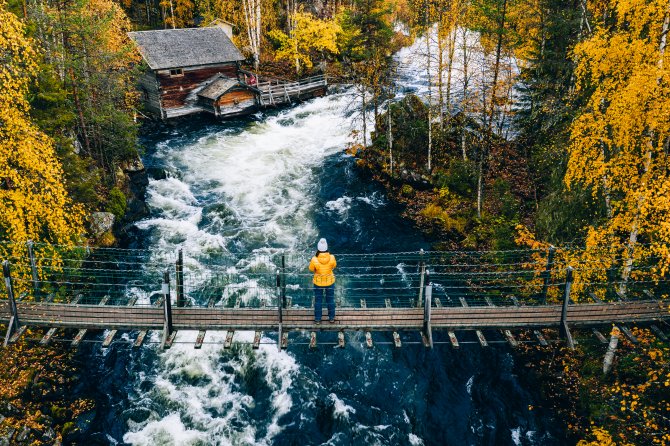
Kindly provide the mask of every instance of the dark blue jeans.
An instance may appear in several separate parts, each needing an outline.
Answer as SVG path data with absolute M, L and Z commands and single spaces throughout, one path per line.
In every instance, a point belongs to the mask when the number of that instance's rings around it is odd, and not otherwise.
M 314 285 L 315 303 L 314 302 L 315 317 L 315 321 L 320 321 L 322 317 L 322 299 L 325 291 L 326 303 L 327 301 L 328 315 L 330 320 L 334 320 L 335 316 L 334 285 L 326 286 L 322 286 Z

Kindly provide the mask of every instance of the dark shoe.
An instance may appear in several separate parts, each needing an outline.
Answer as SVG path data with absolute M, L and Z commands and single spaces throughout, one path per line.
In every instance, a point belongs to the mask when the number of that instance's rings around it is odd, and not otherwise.
M 331 319 L 328 321 L 332 324 L 335 323 L 335 319 Z

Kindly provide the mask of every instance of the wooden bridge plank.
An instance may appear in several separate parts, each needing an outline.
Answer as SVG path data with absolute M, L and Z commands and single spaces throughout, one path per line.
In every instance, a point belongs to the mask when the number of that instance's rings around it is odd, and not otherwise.
M 667 341 L 669 339 L 668 338 L 662 330 L 657 326 L 653 324 L 650 327 L 652 331 L 659 339 L 663 341 Z
M 451 345 L 455 348 L 458 349 L 459 347 L 459 343 L 457 338 L 454 332 L 452 331 L 448 331 L 448 336 L 450 340 Z
M 485 338 L 482 331 L 480 330 L 475 330 L 475 333 L 479 342 L 482 347 L 487 347 L 488 343 Z M 469 305 L 464 297 L 461 297 L 460 300 L 462 306 L 465 307 L 469 307 Z
M 138 333 L 138 336 L 135 341 L 133 345 L 133 348 L 139 348 L 143 343 L 146 336 L 148 332 L 147 330 L 143 330 Z
M 593 333 L 599 341 L 603 344 L 607 344 L 608 342 L 607 340 L 601 332 L 595 328 L 593 328 L 592 331 Z
M 262 336 L 262 331 L 255 331 L 253 343 L 252 344 L 252 348 L 254 349 L 258 349 L 260 345 L 260 343 Z
M 196 349 L 201 349 L 204 342 L 205 334 L 206 336 L 206 330 L 199 330 L 194 347 Z
M 25 325 L 46 326 L 50 328 L 67 327 L 82 329 L 142 330 L 161 329 L 163 325 L 162 308 L 152 306 L 110 306 L 51 303 L 19 302 L 17 308 Z M 546 326 L 557 326 L 560 320 L 560 305 L 544 306 L 503 306 L 445 307 L 434 308 L 431 315 L 433 327 L 451 330 L 471 329 L 475 330 L 490 329 L 538 328 Z M 190 307 L 173 309 L 173 327 L 179 330 L 231 329 L 276 330 L 278 319 L 276 308 L 219 308 Z M 568 320 L 572 326 L 648 321 L 652 322 L 669 317 L 665 305 L 656 301 L 626 301 L 624 302 L 579 304 L 568 307 Z M 419 308 L 366 308 L 338 308 L 338 325 L 332 329 L 359 329 L 374 330 L 421 329 L 424 311 Z M 284 324 L 287 330 L 313 329 L 313 313 L 309 308 L 291 308 L 284 311 Z M 321 327 L 325 331 L 331 328 Z
M 541 346 L 548 346 L 548 344 L 546 340 L 542 334 L 539 330 L 534 330 L 533 332 L 534 334 Z
M 84 338 L 88 330 L 86 329 L 80 329 L 77 334 L 74 338 L 71 344 L 72 347 L 77 347 L 81 342 Z
M 229 349 L 227 348 L 231 348 L 233 340 L 234 332 L 233 330 L 228 330 L 226 336 L 224 343 L 224 348 Z
M 102 348 L 107 348 L 111 345 L 112 341 L 116 334 L 117 334 L 118 330 L 114 329 L 111 329 L 105 338 L 102 344 Z
M 48 345 L 53 337 L 56 333 L 58 329 L 57 327 L 51 327 L 40 341 L 41 346 L 42 345 Z
M 164 345 L 163 346 L 164 349 L 170 349 L 175 339 L 177 334 L 177 330 L 173 330 L 165 341 Z
M 9 344 L 11 344 L 17 342 L 25 332 L 27 328 L 27 326 L 25 325 L 21 325 L 12 335 L 9 340 Z

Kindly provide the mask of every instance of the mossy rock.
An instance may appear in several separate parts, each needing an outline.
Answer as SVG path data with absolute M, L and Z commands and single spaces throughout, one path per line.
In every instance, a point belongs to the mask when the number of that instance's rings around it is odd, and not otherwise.
M 51 413 L 54 418 L 59 420 L 63 420 L 68 418 L 69 416 L 69 412 L 67 408 L 56 405 L 52 405 L 51 408 Z
M 411 185 L 408 184 L 404 184 L 401 189 L 401 195 L 402 195 L 406 197 L 410 197 L 413 195 L 414 191 L 414 190 Z

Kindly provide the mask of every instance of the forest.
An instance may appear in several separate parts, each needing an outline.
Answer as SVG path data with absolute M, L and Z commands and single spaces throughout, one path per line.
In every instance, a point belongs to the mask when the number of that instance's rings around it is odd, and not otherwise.
M 269 75 L 296 78 L 319 72 L 356 92 L 357 119 L 347 151 L 405 207 L 405 215 L 434 238 L 439 249 L 547 249 L 550 245 L 582 247 L 575 262 L 602 262 L 616 269 L 623 294 L 634 263 L 649 263 L 645 280 L 664 280 L 670 264 L 670 61 L 666 50 L 670 19 L 670 1 L 661 0 L 381 0 L 0 0 L 0 199 L 0 238 L 14 243 L 0 246 L 3 257 L 18 256 L 26 240 L 69 246 L 88 243 L 107 246 L 117 243 L 114 231 L 93 232 L 91 215 L 101 211 L 115 215 L 115 230 L 143 215 L 132 199 L 132 179 L 142 153 L 137 134 L 150 125 L 134 83 L 144 68 L 141 57 L 127 35 L 128 31 L 206 26 L 218 18 L 234 25 L 233 41 L 247 58 L 247 69 Z M 556 400 L 571 436 L 584 444 L 670 444 L 669 347 L 640 331 L 641 346 L 627 346 L 629 366 L 601 381 L 585 357 L 561 354 L 539 374 L 563 370 L 575 401 Z M 426 84 L 406 95 L 397 78 L 398 52 L 418 38 L 424 50 L 411 56 L 425 74 Z M 17 399 L 16 383 L 7 372 L 1 374 L 0 400 Z M 33 420 L 39 403 L 24 403 Z M 607 277 L 590 277 L 587 269 L 582 279 L 608 281 Z

